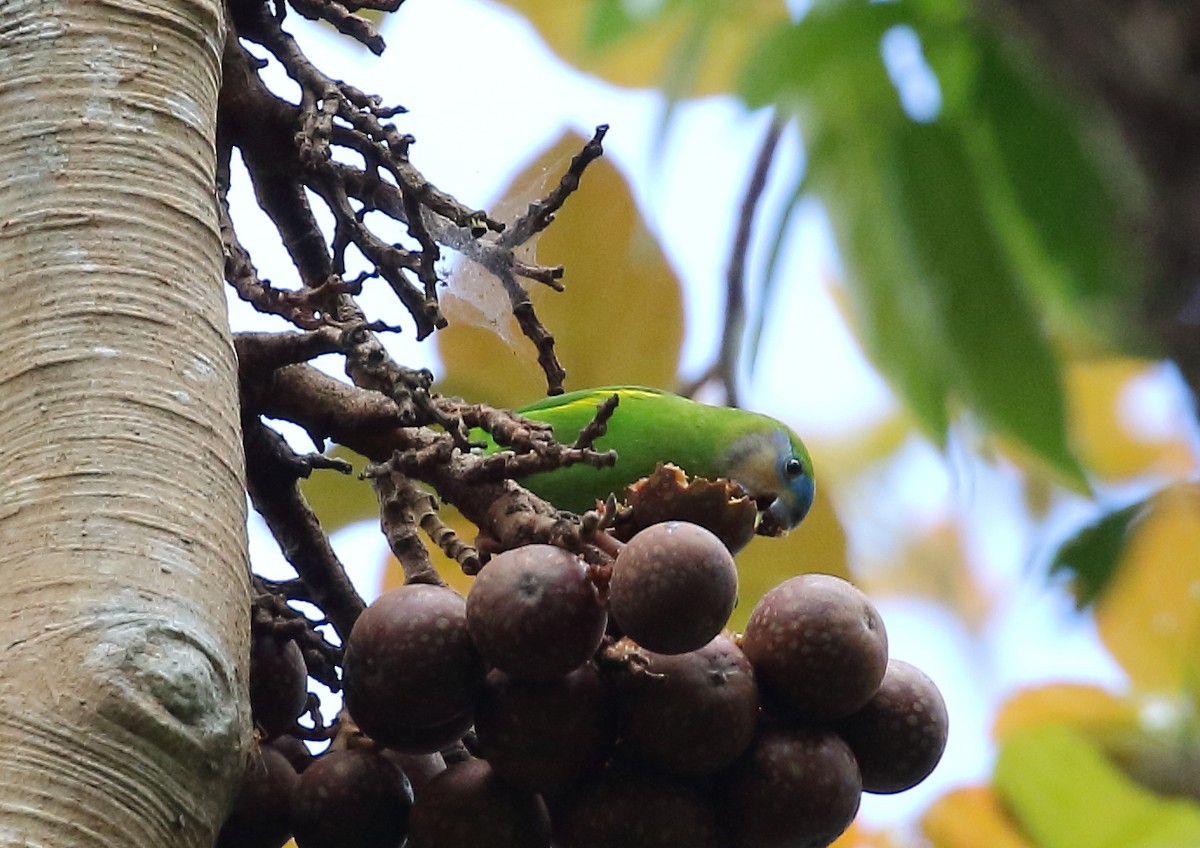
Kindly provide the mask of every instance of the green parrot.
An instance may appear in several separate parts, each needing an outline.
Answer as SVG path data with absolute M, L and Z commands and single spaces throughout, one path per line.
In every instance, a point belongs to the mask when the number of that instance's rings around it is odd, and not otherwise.
M 522 485 L 562 509 L 581 513 L 613 493 L 622 496 L 624 487 L 653 472 L 658 462 L 673 463 L 694 477 L 731 479 L 757 501 L 770 504 L 765 509 L 781 527 L 790 529 L 801 523 L 814 501 L 814 480 L 810 455 L 800 438 L 786 425 L 768 416 L 740 409 L 708 405 L 657 389 L 634 386 L 616 386 L 581 390 L 547 398 L 517 411 L 526 418 L 550 424 L 557 440 L 571 444 L 594 415 L 598 404 L 615 393 L 620 403 L 608 423 L 607 433 L 595 441 L 596 450 L 616 449 L 619 458 L 614 466 L 600 469 L 580 464 L 522 478 Z M 498 449 L 489 441 L 488 452 Z

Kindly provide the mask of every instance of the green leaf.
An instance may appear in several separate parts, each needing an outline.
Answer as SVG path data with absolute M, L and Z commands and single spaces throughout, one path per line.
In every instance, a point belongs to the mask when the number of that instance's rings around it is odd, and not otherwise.
M 1050 574 L 1067 573 L 1070 577 L 1077 606 L 1081 609 L 1093 603 L 1102 595 L 1116 573 L 1127 542 L 1134 527 L 1146 513 L 1151 501 L 1151 497 L 1110 512 L 1082 529 L 1060 547 L 1050 566 Z
M 955 394 L 972 406 L 991 427 L 1018 440 L 1076 484 L 1085 482 L 1081 469 L 1068 446 L 1059 365 L 1018 277 L 1012 257 L 997 238 L 961 131 L 941 121 L 928 125 L 906 124 L 895 137 L 895 176 L 899 192 L 897 213 L 909 228 L 910 249 L 915 253 L 923 273 L 917 283 L 925 292 L 941 331 Z
M 1107 233 L 1096 194 L 1098 179 L 1079 142 L 1077 128 L 1009 73 L 997 92 L 989 86 L 1007 67 L 995 67 L 996 53 L 981 57 L 980 44 L 949 3 L 929 1 L 922 3 L 820 3 L 801 21 L 777 27 L 746 63 L 738 91 L 750 105 L 782 104 L 807 119 L 810 179 L 830 207 L 854 283 L 862 335 L 868 351 L 931 434 L 940 441 L 947 429 L 947 397 L 963 401 L 994 429 L 1012 437 L 1079 487 L 1087 486 L 1068 443 L 1059 366 L 1033 299 L 1050 285 L 1064 303 L 1078 303 L 1086 277 L 1097 290 L 1115 285 L 1123 267 L 1093 243 Z M 889 28 L 908 21 L 921 31 L 948 98 L 949 110 L 933 125 L 916 125 L 904 117 L 879 55 L 879 40 Z M 999 119 L 1037 119 L 1035 128 L 1012 131 Z M 1051 149 L 1065 151 L 1066 174 L 1057 173 Z M 973 101 L 986 91 L 990 100 L 981 117 Z M 1057 205 L 1059 195 L 1070 198 L 1064 209 Z M 1033 154 L 1039 161 L 1019 168 Z
M 1162 799 L 1128 779 L 1077 729 L 1063 725 L 1042 725 L 1011 735 L 999 752 L 995 773 L 995 785 L 1010 809 L 1039 848 L 1187 848 L 1200 844 L 1200 808 L 1194 802 Z
M 925 15 L 926 23 L 921 26 L 919 31 L 923 55 L 936 76 L 941 96 L 941 116 L 951 119 L 958 119 L 975 108 L 975 99 L 978 95 L 979 85 L 979 47 L 972 31 L 958 21 L 939 21 L 936 25 L 928 23 L 929 16 Z M 959 0 L 951 0 L 957 5 Z
M 642 25 L 658 20 L 661 16 L 661 11 L 667 4 L 661 4 L 658 12 L 645 20 L 631 14 L 626 3 L 621 0 L 593 0 L 589 12 L 583 39 L 583 50 L 588 51 L 599 52 L 638 32 Z
M 973 11 L 969 3 L 965 3 L 961 0 L 909 0 L 921 20 L 930 23 L 961 25 Z
M 862 132 L 830 132 L 816 137 L 808 150 L 812 183 L 828 205 L 850 272 L 859 334 L 868 353 L 897 390 L 932 439 L 942 444 L 948 429 L 947 396 L 951 380 L 939 311 L 924 281 L 924 271 L 913 248 L 906 213 L 897 203 L 901 195 L 887 131 L 864 126 Z
M 981 166 L 986 197 L 999 223 L 999 231 L 1032 291 L 1074 332 L 1110 337 L 1128 323 L 1122 317 L 1137 280 L 1127 239 L 1120 238 L 1112 212 L 1119 206 L 1090 149 L 1084 143 L 1084 130 L 1078 116 L 1041 83 L 1036 83 L 991 39 L 980 39 L 977 51 L 980 63 L 972 100 L 978 115 L 974 134 L 976 160 Z
M 903 3 L 854 3 L 818 4 L 801 21 L 777 25 L 759 40 L 756 48 L 744 59 L 737 92 L 753 108 L 774 104 L 785 104 L 809 100 L 832 87 L 843 92 L 848 89 L 877 98 L 881 95 L 896 99 L 880 58 L 880 37 L 893 25 L 910 22 L 911 13 Z
M 827 204 L 851 271 L 860 333 L 868 351 L 934 440 L 943 441 L 948 427 L 946 400 L 949 381 L 935 313 L 918 284 L 923 273 L 907 239 L 907 225 L 896 206 L 895 169 L 890 164 L 890 140 L 907 122 L 880 56 L 880 39 L 889 28 L 905 21 L 910 14 L 904 4 L 828 3 L 817 6 L 800 22 L 778 26 L 746 60 L 739 85 L 740 94 L 750 106 L 777 103 L 805 118 L 810 186 Z M 784 214 L 774 227 L 776 250 L 786 229 L 786 218 L 804 193 L 802 184 L 797 184 Z M 769 293 L 776 281 L 769 277 L 764 290 Z M 765 307 L 770 297 L 759 299 Z

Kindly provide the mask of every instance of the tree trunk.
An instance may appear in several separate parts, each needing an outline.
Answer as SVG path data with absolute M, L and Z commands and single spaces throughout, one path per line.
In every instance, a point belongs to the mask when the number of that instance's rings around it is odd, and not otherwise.
M 246 668 L 248 625 L 244 506 L 235 363 L 228 332 L 214 200 L 216 110 L 224 20 L 220 0 L 0 0 L 0 457 L 0 646 L 0 846 L 210 846 L 249 739 Z

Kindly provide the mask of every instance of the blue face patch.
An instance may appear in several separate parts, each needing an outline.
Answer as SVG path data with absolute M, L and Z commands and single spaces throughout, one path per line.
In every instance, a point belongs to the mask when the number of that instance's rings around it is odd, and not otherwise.
M 780 494 L 768 509 L 781 526 L 790 529 L 798 525 L 809 512 L 815 496 L 815 485 L 811 472 L 803 460 L 794 454 L 785 434 L 778 433 L 787 445 L 786 451 L 778 466 L 778 478 L 780 486 Z
M 815 492 L 811 468 L 803 454 L 798 456 L 787 429 L 777 429 L 748 434 L 737 440 L 726 455 L 726 466 L 728 475 L 754 496 L 776 495 L 768 510 L 777 525 L 784 529 L 791 529 L 800 523 L 811 507 Z
M 793 527 L 798 525 L 808 513 L 813 503 L 815 496 L 815 484 L 813 478 L 807 474 L 794 480 L 788 490 L 790 503 L 787 504 L 787 512 L 788 522 L 784 526 Z

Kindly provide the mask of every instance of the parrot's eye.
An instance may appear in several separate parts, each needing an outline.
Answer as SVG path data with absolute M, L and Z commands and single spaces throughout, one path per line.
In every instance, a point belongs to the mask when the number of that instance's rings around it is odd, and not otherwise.
M 800 476 L 804 473 L 804 468 L 803 463 L 798 459 L 793 457 L 784 462 L 783 471 L 786 477 L 793 478 Z

